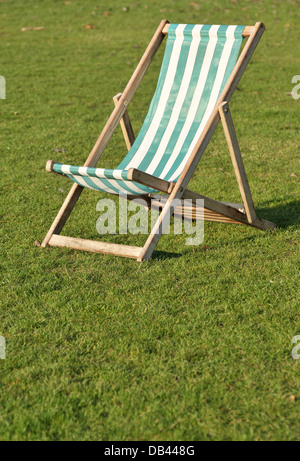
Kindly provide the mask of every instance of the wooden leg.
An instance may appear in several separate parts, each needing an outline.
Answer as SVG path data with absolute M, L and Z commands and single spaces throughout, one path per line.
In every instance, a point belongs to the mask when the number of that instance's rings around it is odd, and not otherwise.
M 137 89 L 151 62 L 161 43 L 164 38 L 163 29 L 168 20 L 162 20 L 144 54 L 120 98 L 117 104 L 92 150 L 84 165 L 85 166 L 95 167 L 98 161 L 105 149 L 115 129 L 122 118 L 126 110 L 128 105 Z M 41 246 L 44 247 L 48 245 L 53 234 L 59 234 L 63 227 L 83 190 L 82 186 L 74 184 L 46 236 Z
M 142 251 L 138 260 L 145 260 L 149 259 L 162 234 L 163 222 L 168 212 L 172 213 L 172 200 L 176 198 L 181 198 L 190 180 L 193 173 L 201 158 L 212 135 L 220 119 L 219 106 L 225 100 L 229 101 L 259 41 L 264 30 L 264 26 L 261 22 L 256 24 L 252 31 L 248 41 L 243 50 L 230 77 L 221 94 L 218 102 L 208 121 L 206 126 L 196 144 L 174 188 L 171 193 L 167 202 Z M 250 220 L 259 225 L 257 217 L 248 210 Z M 247 216 L 245 216 L 248 224 L 249 224 Z M 255 221 L 252 220 L 255 216 Z
M 168 218 L 169 220 L 172 214 L 173 214 L 174 210 L 171 205 L 171 201 L 169 199 L 164 206 L 162 211 L 151 231 L 149 236 L 144 246 L 137 259 L 139 262 L 150 259 L 152 254 L 162 235 L 165 228 L 168 223 Z
M 184 190 L 175 186 L 173 190 L 169 196 L 155 224 L 152 229 L 148 238 L 137 260 L 140 262 L 144 260 L 149 260 L 158 242 L 163 234 L 164 229 L 168 224 L 171 217 L 174 213 L 175 208 L 174 204 L 176 199 L 180 199 Z
M 249 223 L 253 223 L 257 218 L 253 202 L 251 193 L 246 174 L 234 126 L 229 107 L 227 102 L 225 102 L 219 106 L 219 110 L 224 131 L 229 149 L 232 162 L 240 191 L 245 209 L 246 213 Z
M 135 136 L 133 130 L 128 112 L 126 109 L 120 121 L 120 124 L 125 141 L 128 151 L 131 148 L 135 140 Z M 120 93 L 113 97 L 113 100 L 116 107 L 122 95 L 122 93 Z
M 83 187 L 77 184 L 73 184 L 73 185 L 60 210 L 56 217 L 45 238 L 41 246 L 44 247 L 48 246 L 50 240 L 53 234 L 59 234 L 78 200 L 83 190 Z

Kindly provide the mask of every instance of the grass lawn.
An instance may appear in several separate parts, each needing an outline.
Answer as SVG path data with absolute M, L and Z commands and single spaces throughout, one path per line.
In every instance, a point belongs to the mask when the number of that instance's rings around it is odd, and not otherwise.
M 298 1 L 185 1 L 181 0 L 123 1 L 0 0 L 1 47 L 0 72 L 6 79 L 6 100 L 0 100 L 0 160 L 1 180 L 0 333 L 7 341 L 6 360 L 0 360 L 0 440 L 7 440 L 244 440 L 299 440 L 300 362 L 292 358 L 292 338 L 300 333 L 299 294 L 299 141 L 300 101 L 291 97 L 293 75 L 299 74 L 300 11 Z M 68 180 L 45 173 L 45 162 L 51 158 L 66 163 L 83 164 L 113 108 L 112 97 L 123 89 L 160 21 L 164 17 L 175 23 L 248 24 L 263 20 L 267 29 L 231 102 L 231 109 L 258 215 L 278 224 L 276 231 L 264 233 L 248 227 L 205 222 L 205 240 L 201 246 L 185 246 L 185 235 L 170 235 L 162 238 L 150 262 L 140 264 L 133 260 L 56 248 L 38 249 L 33 241 L 43 239 L 71 186 Z M 240 199 L 223 133 L 218 128 L 192 180 L 190 188 L 217 199 L 234 202 Z M 85 190 L 64 230 L 64 234 L 96 239 L 97 202 L 101 194 Z M 162 55 L 162 48 L 155 58 L 129 109 L 135 132 L 139 129 L 155 86 Z M 126 149 L 121 132 L 118 128 L 98 166 L 113 168 L 124 156 Z M 139 245 L 145 241 L 145 235 L 107 236 L 110 241 Z M 21 29 L 41 26 L 45 29 L 38 31 Z

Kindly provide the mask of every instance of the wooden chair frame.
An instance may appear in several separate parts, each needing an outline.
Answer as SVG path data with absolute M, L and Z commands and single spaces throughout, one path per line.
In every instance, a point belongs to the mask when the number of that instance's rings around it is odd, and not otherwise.
M 136 182 L 153 188 L 166 194 L 166 200 L 161 212 L 143 247 L 130 246 L 69 237 L 59 235 L 84 188 L 75 183 L 72 187 L 61 208 L 49 230 L 41 246 L 57 246 L 134 258 L 139 261 L 148 260 L 151 256 L 163 232 L 166 217 L 174 214 L 174 208 L 172 204 L 175 199 L 191 199 L 193 204 L 198 199 L 204 199 L 204 220 L 250 225 L 261 230 L 274 229 L 275 224 L 257 217 L 255 210 L 240 151 L 229 107 L 229 103 L 233 93 L 264 31 L 264 24 L 259 22 L 252 26 L 246 26 L 243 32 L 243 36 L 248 38 L 231 75 L 219 98 L 215 107 L 177 182 L 173 184 L 133 168 L 129 170 L 128 178 Z M 242 198 L 243 205 L 217 201 L 187 189 L 188 184 L 220 120 L 222 123 L 235 173 Z M 96 166 L 114 131 L 120 122 L 128 150 L 134 141 L 134 136 L 127 109 L 130 102 L 154 56 L 167 33 L 169 25 L 168 20 L 162 20 L 123 93 L 119 93 L 114 98 L 115 107 L 96 143 L 84 165 L 92 167 Z M 51 161 L 45 169 L 51 172 Z M 149 194 L 149 199 L 155 199 L 155 194 Z M 196 214 L 196 206 L 192 206 L 192 213 Z

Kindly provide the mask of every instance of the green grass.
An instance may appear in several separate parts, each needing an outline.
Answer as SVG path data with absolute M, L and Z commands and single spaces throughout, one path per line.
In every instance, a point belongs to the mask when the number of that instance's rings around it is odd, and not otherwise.
M 89 0 L 67 2 L 51 0 L 40 1 L 2 0 L 0 4 L 1 47 L 0 74 L 7 78 L 7 99 L 0 101 L 1 236 L 0 333 L 7 339 L 7 359 L 0 361 L 0 440 L 7 440 L 294 440 L 299 439 L 299 362 L 291 358 L 292 337 L 300 333 L 299 310 L 299 102 L 290 98 L 292 76 L 299 73 L 299 10 L 297 1 L 236 1 L 194 2 L 174 0 L 124 3 Z M 212 223 L 205 224 L 205 241 L 198 247 L 185 246 L 185 235 L 163 236 L 150 262 L 139 265 L 136 261 L 54 248 L 43 250 L 34 247 L 34 241 L 43 239 L 70 186 L 68 181 L 45 172 L 44 164 L 50 158 L 66 163 L 83 164 L 113 107 L 112 96 L 123 89 L 159 22 L 165 16 L 172 22 L 252 24 L 262 19 L 267 30 L 232 100 L 231 107 L 258 215 L 279 224 L 274 232 L 264 233 L 250 228 Z M 192 181 L 191 187 L 217 199 L 240 201 L 223 133 L 218 129 Z M 85 191 L 65 228 L 66 235 L 96 238 L 96 204 L 101 195 Z M 162 54 L 160 50 L 129 108 L 135 131 L 139 129 L 154 87 Z M 119 128 L 104 154 L 102 165 L 113 168 L 123 157 L 126 150 Z M 141 245 L 145 237 L 130 236 L 111 236 L 110 241 Z M 22 27 L 44 26 L 44 30 L 21 32 Z M 95 24 L 95 29 L 85 29 L 86 24 Z

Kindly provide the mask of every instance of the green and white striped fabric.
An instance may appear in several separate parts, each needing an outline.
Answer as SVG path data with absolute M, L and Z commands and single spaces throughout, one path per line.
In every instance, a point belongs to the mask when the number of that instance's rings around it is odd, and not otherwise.
M 168 37 L 164 56 L 156 90 L 143 125 L 131 149 L 116 170 L 73 166 L 55 163 L 53 168 L 55 172 L 65 174 L 82 186 L 115 194 L 147 194 L 156 191 L 127 179 L 128 168 L 136 168 L 164 180 L 176 182 L 201 134 L 236 63 L 241 45 L 244 26 L 170 24 L 168 31 Z

